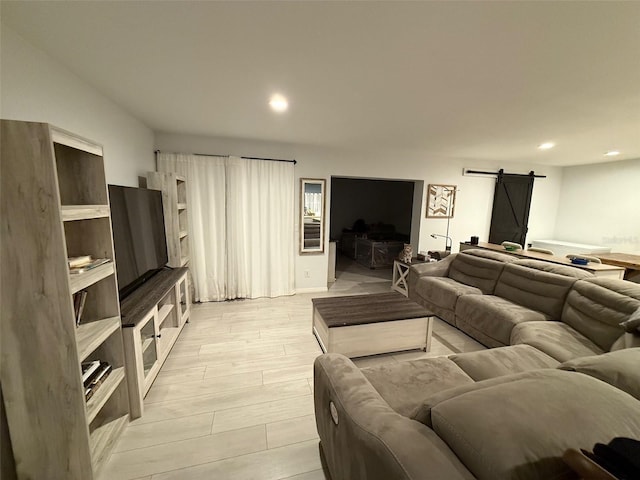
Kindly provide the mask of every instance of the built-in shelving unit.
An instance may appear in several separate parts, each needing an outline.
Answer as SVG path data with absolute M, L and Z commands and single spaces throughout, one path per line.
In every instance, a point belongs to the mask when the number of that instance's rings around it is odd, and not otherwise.
M 189 261 L 188 221 L 187 202 L 187 186 L 185 178 L 175 173 L 157 172 L 147 172 L 147 188 L 158 190 L 162 191 L 163 199 L 164 216 L 169 260 L 167 265 L 171 267 L 181 267 L 187 265 Z
M 129 407 L 109 205 L 101 146 L 46 124 L 2 120 L 2 300 L 2 384 L 7 418 L 18 478 L 96 479 L 120 433 L 129 421 Z M 112 369 L 87 402 L 82 378 L 81 361 L 106 361 Z M 108 259 L 108 263 L 79 274 L 69 274 L 67 258 L 82 255 Z M 87 292 L 81 324 L 77 327 L 72 295 L 82 290 Z

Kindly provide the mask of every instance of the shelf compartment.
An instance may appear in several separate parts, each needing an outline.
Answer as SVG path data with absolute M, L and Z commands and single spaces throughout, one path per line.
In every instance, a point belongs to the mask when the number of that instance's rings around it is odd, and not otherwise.
M 101 425 L 92 432 L 90 438 L 90 446 L 92 457 L 94 470 L 99 471 L 106 461 L 115 444 L 116 441 L 128 423 L 129 415 L 125 414 Z
M 125 376 L 124 367 L 119 367 L 113 369 L 106 379 L 98 388 L 92 397 L 88 401 L 86 405 L 88 422 L 91 423 L 96 417 L 100 410 L 105 404 L 119 385 L 124 380 Z
M 76 293 L 79 291 L 92 285 L 114 273 L 114 266 L 112 261 L 83 273 L 75 274 L 69 274 L 69 280 L 72 294 Z
M 76 339 L 78 347 L 78 352 L 81 363 L 94 351 L 112 334 L 120 328 L 120 317 L 111 317 L 105 319 L 99 320 L 84 324 L 78 325 L 76 332 Z
M 64 222 L 70 221 L 83 220 L 99 218 L 109 217 L 110 213 L 110 209 L 109 205 L 61 205 L 62 219 Z
M 158 312 L 158 325 L 161 325 L 164 321 L 174 309 L 174 304 L 172 303 L 168 303 L 163 305 L 162 305 Z

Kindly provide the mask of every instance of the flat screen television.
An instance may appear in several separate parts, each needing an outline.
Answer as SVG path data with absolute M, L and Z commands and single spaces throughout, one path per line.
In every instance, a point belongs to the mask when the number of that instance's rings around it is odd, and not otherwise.
M 168 261 L 162 199 L 162 193 L 158 190 L 108 185 L 110 202 L 119 295 L 121 300 L 131 293 L 143 283 L 164 267 Z

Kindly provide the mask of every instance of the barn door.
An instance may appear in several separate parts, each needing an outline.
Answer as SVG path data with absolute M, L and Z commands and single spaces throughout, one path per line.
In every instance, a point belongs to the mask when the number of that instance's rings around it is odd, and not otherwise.
M 529 175 L 520 175 L 504 174 L 501 169 L 496 181 L 489 239 L 489 243 L 500 244 L 504 241 L 509 241 L 518 243 L 524 247 L 526 238 L 529 213 L 534 180 L 533 172 Z

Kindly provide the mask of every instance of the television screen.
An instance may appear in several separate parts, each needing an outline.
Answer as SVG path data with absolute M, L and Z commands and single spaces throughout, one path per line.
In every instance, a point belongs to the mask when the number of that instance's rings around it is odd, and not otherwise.
M 165 265 L 168 261 L 163 211 L 162 198 L 162 193 L 156 190 L 109 185 L 109 192 L 118 284 L 121 300 Z

